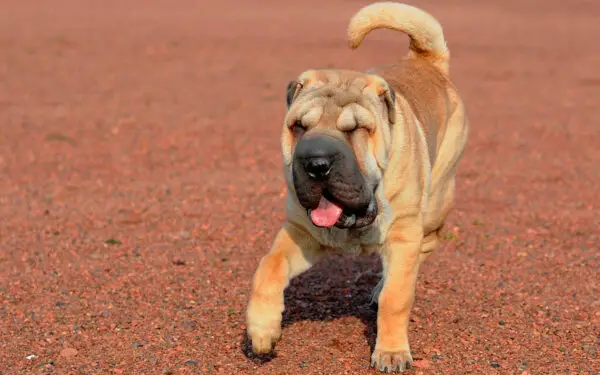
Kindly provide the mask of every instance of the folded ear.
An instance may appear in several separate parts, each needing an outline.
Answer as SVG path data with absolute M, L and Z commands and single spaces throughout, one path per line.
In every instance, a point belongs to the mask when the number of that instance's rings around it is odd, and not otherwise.
M 389 124 L 394 124 L 396 119 L 395 108 L 396 94 L 392 87 L 384 79 L 380 77 L 375 75 L 371 75 L 369 85 L 368 83 L 367 88 L 372 89 L 380 99 L 385 107 L 387 114 Z
M 388 115 L 388 120 L 390 124 L 394 124 L 396 119 L 395 108 L 396 95 L 394 90 L 390 85 L 386 83 L 385 85 L 386 87 L 380 95 L 386 106 Z
M 297 80 L 294 80 L 289 83 L 287 87 L 286 102 L 288 109 L 295 99 L 302 88 L 303 87 L 302 83 Z

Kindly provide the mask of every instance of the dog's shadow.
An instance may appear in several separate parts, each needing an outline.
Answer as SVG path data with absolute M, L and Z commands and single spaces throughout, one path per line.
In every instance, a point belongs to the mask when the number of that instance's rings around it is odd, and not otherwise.
M 380 278 L 381 262 L 376 255 L 364 257 L 350 257 L 336 254 L 328 256 L 308 271 L 292 280 L 285 292 L 285 307 L 282 324 L 283 329 L 297 322 L 309 320 L 314 321 L 328 321 L 350 316 L 358 318 L 365 324 L 364 334 L 372 352 L 374 348 L 376 337 L 376 326 L 377 306 L 371 304 L 371 294 Z M 263 356 L 257 356 L 251 352 L 249 338 L 244 334 L 242 345 L 242 349 L 247 357 L 253 360 L 261 362 L 267 362 L 274 358 L 274 354 Z

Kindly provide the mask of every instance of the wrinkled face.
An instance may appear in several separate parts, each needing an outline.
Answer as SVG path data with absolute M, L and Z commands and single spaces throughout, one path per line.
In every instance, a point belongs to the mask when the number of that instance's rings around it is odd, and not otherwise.
M 291 191 L 306 210 L 313 224 L 319 227 L 360 228 L 372 223 L 377 216 L 379 208 L 375 194 L 385 168 L 390 137 L 390 126 L 394 121 L 394 93 L 384 80 L 378 76 L 339 70 L 306 71 L 295 81 L 289 83 L 287 96 L 288 112 L 285 119 L 282 140 L 283 153 Z

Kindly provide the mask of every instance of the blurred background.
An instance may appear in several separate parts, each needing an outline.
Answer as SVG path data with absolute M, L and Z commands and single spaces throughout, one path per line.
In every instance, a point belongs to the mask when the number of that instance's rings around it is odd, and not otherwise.
M 375 333 L 375 313 L 367 305 L 379 265 L 377 258 L 332 257 L 292 282 L 286 293 L 283 336 L 273 361 L 261 364 L 244 355 L 244 312 L 252 275 L 283 219 L 283 183 L 279 140 L 287 83 L 306 68 L 332 67 L 362 70 L 403 57 L 407 51 L 408 37 L 391 31 L 375 31 L 356 52 L 348 49 L 345 38 L 348 19 L 368 1 L 138 1 L 3 1 L 0 16 L 0 374 L 235 374 L 366 374 Z M 466 103 L 471 123 L 470 143 L 459 168 L 456 208 L 448 225 L 445 244 L 422 268 L 410 332 L 416 374 L 590 374 L 600 372 L 597 359 L 599 327 L 598 278 L 600 142 L 598 101 L 600 97 L 599 1 L 527 1 L 423 0 L 411 3 L 433 14 L 442 23 L 451 53 L 450 73 Z

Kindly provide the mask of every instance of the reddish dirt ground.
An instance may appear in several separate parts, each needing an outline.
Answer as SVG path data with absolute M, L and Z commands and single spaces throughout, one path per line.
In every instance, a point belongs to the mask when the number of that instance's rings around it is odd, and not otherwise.
M 305 68 L 320 67 L 362 69 L 401 57 L 407 49 L 406 37 L 390 31 L 376 31 L 357 52 L 346 48 L 345 32 L 348 19 L 365 1 L 315 1 L 295 2 L 222 0 L 217 2 L 169 1 L 86 2 L 64 0 L 39 3 L 4 0 L 0 23 L 0 374 L 374 374 L 368 367 L 376 314 L 366 303 L 377 278 L 366 271 L 380 267 L 377 258 L 332 257 L 292 282 L 286 293 L 283 336 L 274 359 L 263 364 L 244 355 L 244 314 L 251 277 L 283 219 L 283 185 L 279 139 L 286 83 Z M 444 247 L 428 260 L 420 275 L 410 334 L 416 366 L 408 374 L 597 374 L 600 312 L 598 277 L 599 261 L 600 99 L 599 1 L 421 1 L 417 3 L 441 20 L 452 53 L 451 73 L 467 104 L 472 126 L 469 146 L 459 170 L 457 206 L 450 220 Z

